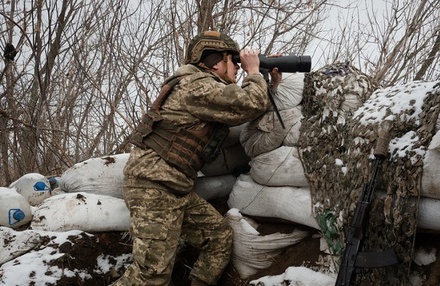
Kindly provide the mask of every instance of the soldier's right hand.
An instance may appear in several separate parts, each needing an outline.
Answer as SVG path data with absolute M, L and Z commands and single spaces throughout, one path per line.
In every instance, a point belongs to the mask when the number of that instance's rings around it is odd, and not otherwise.
M 260 61 L 258 56 L 260 52 L 260 50 L 254 50 L 250 48 L 246 48 L 240 51 L 240 56 L 241 68 L 245 71 L 250 75 L 259 73 L 259 69 Z

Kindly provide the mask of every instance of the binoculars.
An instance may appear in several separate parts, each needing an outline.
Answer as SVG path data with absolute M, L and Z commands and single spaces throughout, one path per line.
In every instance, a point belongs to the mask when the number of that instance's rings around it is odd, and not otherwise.
M 264 69 L 271 70 L 276 67 L 281 72 L 291 73 L 300 72 L 311 72 L 311 56 L 291 56 L 271 57 L 267 57 L 264 55 L 259 55 L 260 63 L 260 69 Z M 240 55 L 233 55 L 232 60 L 237 63 L 240 63 Z

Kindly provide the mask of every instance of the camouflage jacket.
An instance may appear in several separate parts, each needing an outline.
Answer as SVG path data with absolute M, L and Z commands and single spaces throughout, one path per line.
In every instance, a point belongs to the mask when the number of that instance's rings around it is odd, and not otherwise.
M 162 105 L 160 112 L 163 119 L 176 125 L 196 130 L 202 128 L 209 122 L 216 122 L 231 126 L 236 126 L 255 119 L 262 115 L 270 106 L 266 82 L 262 76 L 257 74 L 248 76 L 244 79 L 241 87 L 236 84 L 228 84 L 213 73 L 205 72 L 192 65 L 185 65 L 176 70 L 174 77 L 186 75 L 174 88 Z M 139 186 L 143 181 L 147 184 L 152 181 L 163 185 L 177 193 L 184 194 L 191 191 L 195 181 L 168 164 L 157 153 L 150 149 L 145 150 L 135 147 L 131 152 L 130 157 L 124 169 L 124 174 L 126 178 L 126 184 Z

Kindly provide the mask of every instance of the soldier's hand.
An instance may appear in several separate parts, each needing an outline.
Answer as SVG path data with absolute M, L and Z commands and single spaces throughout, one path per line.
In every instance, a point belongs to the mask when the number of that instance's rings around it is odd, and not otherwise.
M 248 48 L 244 49 L 240 51 L 240 56 L 241 68 L 249 74 L 249 75 L 254 74 L 258 74 L 259 72 L 259 67 L 260 61 L 258 56 L 260 52 L 260 50 L 255 50 Z
M 282 74 L 275 66 L 270 72 L 271 80 L 271 84 L 274 91 L 276 91 L 280 82 L 281 82 L 282 78 Z M 280 57 L 283 55 L 279 53 L 277 54 L 273 54 L 266 56 L 269 58 L 273 58 Z

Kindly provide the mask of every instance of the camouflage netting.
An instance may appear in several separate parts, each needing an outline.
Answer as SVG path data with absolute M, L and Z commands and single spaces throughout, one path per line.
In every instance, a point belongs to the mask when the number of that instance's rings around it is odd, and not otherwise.
M 305 78 L 304 97 L 304 114 L 299 141 L 299 150 L 306 176 L 309 181 L 312 197 L 312 210 L 334 254 L 342 254 L 345 239 L 344 234 L 351 219 L 360 196 L 366 184 L 372 179 L 374 152 L 378 129 L 382 121 L 391 119 L 393 126 L 388 156 L 383 163 L 375 190 L 376 197 L 372 203 L 369 222 L 362 251 L 379 251 L 392 247 L 399 260 L 399 265 L 390 269 L 375 269 L 367 275 L 357 275 L 364 285 L 400 285 L 408 276 L 417 224 L 418 203 L 422 173 L 424 153 L 435 131 L 435 124 L 439 113 L 440 93 L 440 84 L 416 82 L 406 85 L 375 91 L 377 87 L 370 78 L 352 66 L 345 64 L 335 64 L 311 73 Z M 386 272 L 390 277 L 384 280 Z

